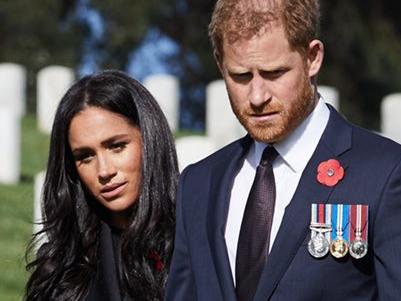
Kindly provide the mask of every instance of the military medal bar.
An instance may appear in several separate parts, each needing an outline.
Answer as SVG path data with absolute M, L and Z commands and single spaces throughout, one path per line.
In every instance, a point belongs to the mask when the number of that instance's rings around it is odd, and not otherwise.
M 311 236 L 307 247 L 310 254 L 316 258 L 321 258 L 325 256 L 330 252 L 333 257 L 338 258 L 343 258 L 349 253 L 354 259 L 359 259 L 365 256 L 368 251 L 367 235 L 368 231 L 368 205 L 328 204 L 314 204 L 311 205 L 311 222 L 310 224 Z

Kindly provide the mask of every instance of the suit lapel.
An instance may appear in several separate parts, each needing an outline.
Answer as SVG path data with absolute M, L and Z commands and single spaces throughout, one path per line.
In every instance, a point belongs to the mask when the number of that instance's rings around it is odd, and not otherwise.
M 270 253 L 265 267 L 262 273 L 258 288 L 254 300 L 268 300 L 272 294 L 278 283 L 284 274 L 308 232 L 311 205 L 313 202 L 326 203 L 334 187 L 329 187 L 319 184 L 316 179 L 318 165 L 322 162 L 335 157 L 342 165 L 345 169 L 347 164 L 341 157 L 351 146 L 351 136 L 352 132 L 351 128 L 348 124 L 334 109 L 330 107 L 331 112 L 328 124 L 314 153 L 306 167 L 293 197 L 290 203 L 287 207 L 279 230 Z
M 249 148 L 252 140 L 248 135 L 233 145 L 225 152 L 225 156 L 212 168 L 211 175 L 211 184 L 210 195 L 208 205 L 208 234 L 212 255 L 224 300 L 236 300 L 235 292 L 224 235 L 228 212 L 230 198 L 230 194 L 234 179 L 243 161 L 243 158 Z

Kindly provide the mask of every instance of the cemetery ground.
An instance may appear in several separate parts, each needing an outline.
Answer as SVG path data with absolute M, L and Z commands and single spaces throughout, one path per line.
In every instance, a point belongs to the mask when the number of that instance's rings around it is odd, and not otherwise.
M 49 140 L 48 136 L 38 132 L 37 127 L 36 120 L 33 115 L 28 115 L 22 119 L 21 129 L 22 128 L 21 144 L 22 149 L 21 158 L 21 176 L 19 185 L 0 185 L 0 301 L 11 301 L 22 300 L 26 280 L 28 275 L 25 269 L 25 250 L 32 233 L 34 189 L 34 178 L 37 173 L 45 169 L 46 164 Z

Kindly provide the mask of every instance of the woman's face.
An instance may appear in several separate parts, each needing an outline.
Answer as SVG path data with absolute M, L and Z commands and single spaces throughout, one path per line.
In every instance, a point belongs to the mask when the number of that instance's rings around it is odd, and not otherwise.
M 132 205 L 138 200 L 140 192 L 142 163 L 141 154 L 141 136 L 139 128 L 130 124 L 124 116 L 98 107 L 88 107 L 81 111 L 72 119 L 69 130 L 69 142 L 80 178 L 90 193 L 105 207 L 110 210 L 112 222 L 118 224 L 125 223 Z

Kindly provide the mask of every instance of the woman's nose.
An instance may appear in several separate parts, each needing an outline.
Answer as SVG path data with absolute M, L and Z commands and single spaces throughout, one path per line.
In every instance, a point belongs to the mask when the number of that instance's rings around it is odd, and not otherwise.
M 117 172 L 112 160 L 106 156 L 99 156 L 98 159 L 98 177 L 100 181 L 107 181 L 111 178 L 115 176 Z

